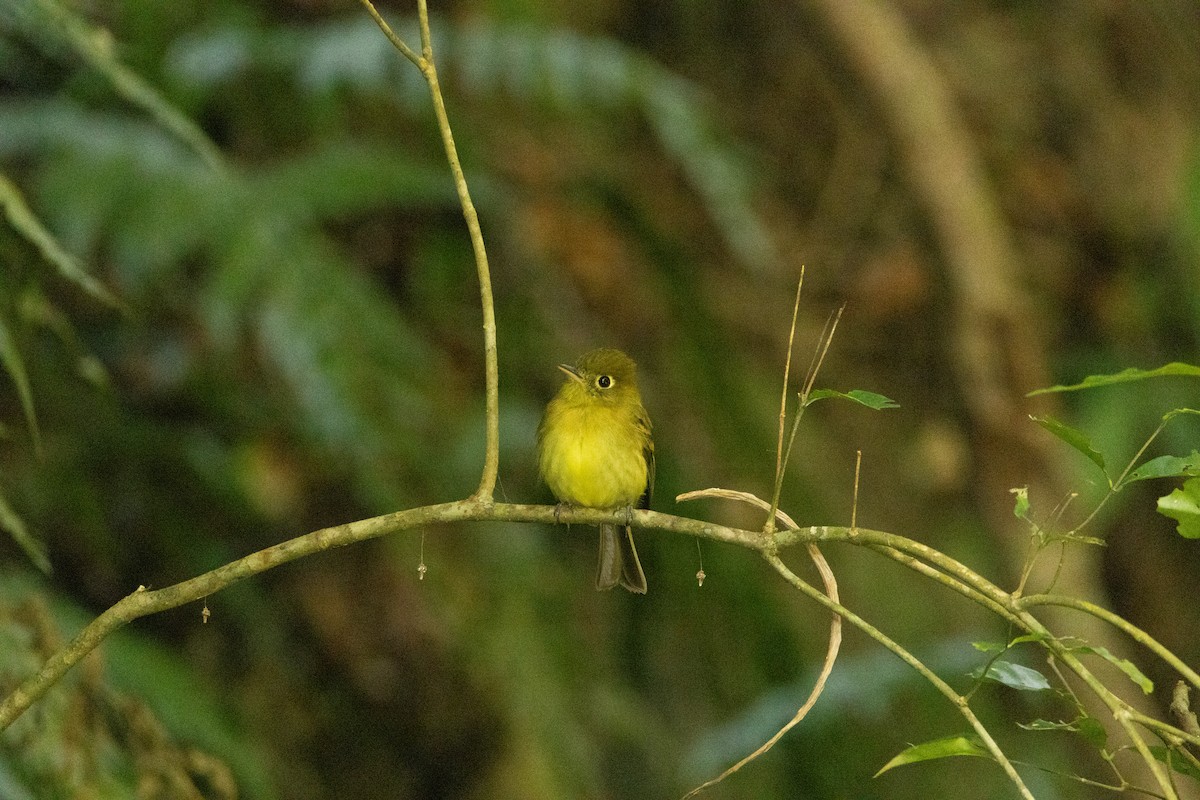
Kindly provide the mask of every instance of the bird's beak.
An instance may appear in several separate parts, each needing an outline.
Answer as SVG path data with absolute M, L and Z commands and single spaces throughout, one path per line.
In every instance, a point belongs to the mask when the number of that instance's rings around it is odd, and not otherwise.
M 557 367 L 566 374 L 571 379 L 582 384 L 583 380 L 576 368 L 573 365 L 561 364 Z

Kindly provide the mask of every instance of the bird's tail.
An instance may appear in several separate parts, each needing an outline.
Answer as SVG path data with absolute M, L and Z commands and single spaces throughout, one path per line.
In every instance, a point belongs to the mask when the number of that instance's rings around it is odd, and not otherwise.
M 619 584 L 632 593 L 646 594 L 647 589 L 646 580 L 634 545 L 631 527 L 625 526 L 623 532 L 614 525 L 606 524 L 600 526 L 599 559 L 596 585 L 598 590 L 608 590 Z

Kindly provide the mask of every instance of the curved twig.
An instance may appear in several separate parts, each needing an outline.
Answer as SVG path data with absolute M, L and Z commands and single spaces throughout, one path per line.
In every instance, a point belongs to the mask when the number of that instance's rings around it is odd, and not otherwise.
M 899 657 L 920 674 L 954 705 L 980 738 L 989 752 L 1024 798 L 1034 800 L 1033 796 L 1012 763 L 1003 752 L 982 723 L 970 708 L 967 700 L 911 653 L 874 626 L 847 608 L 835 602 L 791 572 L 775 553 L 764 553 L 764 557 L 789 583 L 809 597 L 842 617 Z
M 768 751 L 789 731 L 805 717 L 822 694 L 838 655 L 842 638 L 840 616 L 834 613 L 831 618 L 829 641 L 826 654 L 820 673 L 809 695 L 790 720 L 758 748 L 728 768 L 719 775 L 694 788 L 684 796 L 686 800 L 719 783 Z M 778 496 L 769 504 L 753 494 L 731 490 L 713 488 L 685 493 L 676 497 L 676 501 L 680 502 L 707 497 L 716 497 L 744 502 L 770 512 L 769 523 L 778 517 L 789 530 L 799 528 L 791 517 L 777 508 Z M 836 578 L 827 561 L 816 545 L 810 542 L 807 546 L 808 552 L 822 578 L 826 594 L 833 602 L 840 602 Z M 775 552 L 769 545 L 764 552 Z

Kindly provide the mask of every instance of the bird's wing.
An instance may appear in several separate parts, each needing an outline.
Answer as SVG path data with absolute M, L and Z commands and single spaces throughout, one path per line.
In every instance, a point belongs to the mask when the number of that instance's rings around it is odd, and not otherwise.
M 644 492 L 637 504 L 637 508 L 649 509 L 655 477 L 655 454 L 649 417 L 644 408 L 639 407 L 636 417 L 636 424 L 639 430 L 644 436 L 643 456 L 647 465 L 647 484 Z

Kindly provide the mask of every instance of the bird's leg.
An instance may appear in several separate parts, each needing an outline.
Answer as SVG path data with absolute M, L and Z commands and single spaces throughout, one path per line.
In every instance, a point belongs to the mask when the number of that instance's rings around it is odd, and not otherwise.
M 625 507 L 625 523 L 626 527 L 631 526 L 633 515 L 633 506 L 630 504 Z
M 555 524 L 561 524 L 561 514 L 565 511 L 571 510 L 572 506 L 568 503 L 560 501 L 556 504 L 554 512 Z

